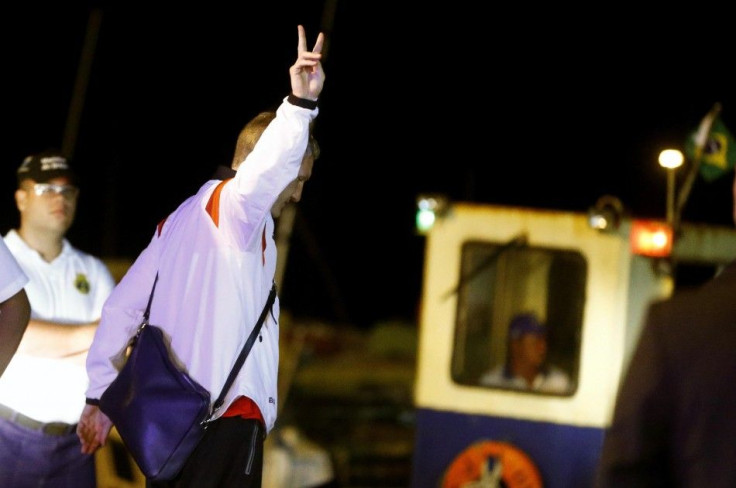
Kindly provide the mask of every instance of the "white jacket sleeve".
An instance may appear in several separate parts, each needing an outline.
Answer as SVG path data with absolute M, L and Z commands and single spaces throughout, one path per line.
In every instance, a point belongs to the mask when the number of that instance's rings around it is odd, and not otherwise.
M 125 351 L 130 340 L 135 334 L 141 322 L 155 277 L 158 259 L 158 238 L 155 234 L 147 248 L 142 252 L 110 295 L 103 308 L 101 319 L 87 356 L 86 365 L 89 382 L 85 397 L 97 400 L 117 375 L 125 360 Z

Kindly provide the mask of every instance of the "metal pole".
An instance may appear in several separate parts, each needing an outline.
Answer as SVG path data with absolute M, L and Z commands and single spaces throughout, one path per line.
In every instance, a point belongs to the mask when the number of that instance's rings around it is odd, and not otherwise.
M 290 202 L 284 208 L 278 219 L 276 234 L 277 257 L 276 270 L 274 279 L 280 292 L 283 288 L 283 282 L 293 226 L 296 213 L 296 206 Z
M 102 18 L 102 12 L 98 9 L 93 9 L 90 13 L 87 28 L 86 35 L 71 101 L 67 118 L 64 136 L 61 149 L 63 154 L 70 158 L 73 158 L 76 147 L 80 119 L 84 104 L 86 91 L 90 76 L 91 66 L 94 58 L 100 26 Z
M 674 228 L 675 222 L 675 168 L 667 168 L 667 223 Z

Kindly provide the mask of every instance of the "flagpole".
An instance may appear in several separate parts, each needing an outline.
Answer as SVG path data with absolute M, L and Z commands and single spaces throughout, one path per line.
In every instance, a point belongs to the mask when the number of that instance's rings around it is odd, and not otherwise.
M 702 160 L 703 148 L 708 138 L 714 121 L 721 111 L 721 103 L 717 101 L 703 119 L 699 128 L 698 135 L 698 141 L 696 141 L 696 146 L 695 155 L 689 172 L 682 186 L 678 195 L 677 207 L 673 221 L 673 231 L 678 232 L 680 221 L 682 211 L 686 203 L 695 180 L 699 171 Z

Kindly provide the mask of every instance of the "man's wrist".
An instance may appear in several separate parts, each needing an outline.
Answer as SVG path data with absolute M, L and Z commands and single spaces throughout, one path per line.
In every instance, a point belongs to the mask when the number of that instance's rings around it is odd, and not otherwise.
M 292 93 L 290 93 L 287 98 L 287 101 L 293 105 L 308 109 L 313 110 L 317 108 L 317 101 L 298 97 Z
M 100 402 L 100 400 L 98 399 L 90 398 L 86 398 L 85 403 L 88 405 L 99 406 Z

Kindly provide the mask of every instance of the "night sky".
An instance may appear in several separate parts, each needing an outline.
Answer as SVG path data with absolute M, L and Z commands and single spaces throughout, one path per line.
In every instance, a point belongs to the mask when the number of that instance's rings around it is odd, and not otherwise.
M 3 66 L 2 112 L 5 136 L 1 147 L 0 232 L 18 225 L 14 202 L 15 170 L 25 155 L 51 147 L 70 147 L 82 187 L 77 219 L 68 236 L 75 246 L 103 257 L 135 257 L 149 241 L 156 223 L 199 187 L 219 164 L 228 164 L 238 131 L 256 112 L 274 107 L 289 90 L 287 69 L 295 58 L 298 22 L 306 26 L 310 47 L 321 25 L 328 35 L 325 69 L 327 75 L 316 131 L 322 150 L 298 211 L 282 293 L 282 307 L 301 317 L 366 326 L 386 319 L 414 320 L 421 286 L 423 238 L 414 233 L 414 201 L 419 192 L 445 192 L 451 199 L 585 211 L 604 193 L 618 196 L 633 216 L 665 218 L 666 178 L 656 159 L 662 148 L 683 148 L 687 137 L 715 102 L 721 102 L 724 123 L 736 132 L 736 99 L 732 76 L 733 44 L 716 11 L 661 11 L 653 15 L 633 10 L 565 11 L 557 7 L 510 6 L 495 14 L 480 2 L 431 8 L 423 3 L 302 0 L 236 7 L 142 8 L 127 3 L 19 11 L 0 20 Z M 730 225 L 730 175 L 710 184 L 697 179 L 683 219 Z M 86 35 L 96 32 L 89 57 L 83 58 Z M 91 59 L 88 76 L 77 76 L 84 59 Z M 80 79 L 87 80 L 86 90 L 78 91 Z

